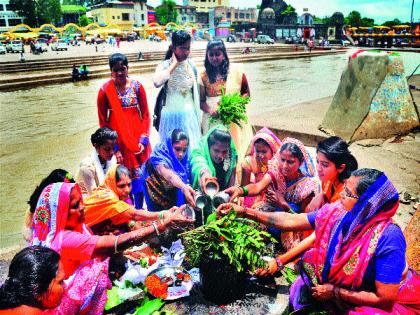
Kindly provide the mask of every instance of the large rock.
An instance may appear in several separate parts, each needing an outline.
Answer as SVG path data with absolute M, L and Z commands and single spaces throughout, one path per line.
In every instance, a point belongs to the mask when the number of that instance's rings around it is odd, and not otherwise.
M 320 127 L 329 133 L 340 136 L 348 141 L 354 140 L 387 138 L 393 135 L 404 133 L 419 125 L 419 118 L 409 91 L 407 81 L 404 75 L 403 61 L 397 55 L 393 55 L 383 52 L 362 52 L 352 56 L 349 60 L 348 66 L 342 76 L 340 84 Z

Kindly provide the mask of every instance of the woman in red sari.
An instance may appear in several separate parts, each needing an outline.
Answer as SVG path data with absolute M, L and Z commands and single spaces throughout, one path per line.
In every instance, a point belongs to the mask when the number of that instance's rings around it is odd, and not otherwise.
M 151 121 L 147 101 L 145 90 L 141 83 L 128 77 L 128 61 L 126 56 L 120 53 L 116 53 L 110 56 L 109 61 L 112 78 L 101 87 L 98 94 L 97 103 L 99 122 L 100 127 L 108 127 L 116 131 L 118 136 L 116 152 L 117 162 L 124 165 L 130 170 L 133 188 L 132 191 L 136 208 L 140 209 L 142 205 L 143 201 L 140 185 L 140 166 L 149 158 L 151 151 L 151 147 L 149 142 L 150 126 Z

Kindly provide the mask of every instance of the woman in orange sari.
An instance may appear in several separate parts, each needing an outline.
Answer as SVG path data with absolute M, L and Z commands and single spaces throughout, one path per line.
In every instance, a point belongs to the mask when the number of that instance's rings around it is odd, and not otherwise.
M 100 89 L 98 95 L 97 102 L 99 121 L 100 127 L 108 127 L 117 132 L 118 135 L 117 146 L 115 154 L 118 163 L 123 164 L 129 169 L 133 185 L 132 192 L 136 208 L 140 209 L 142 205 L 143 201 L 140 185 L 140 166 L 149 158 L 151 151 L 151 147 L 149 143 L 150 125 L 151 122 L 148 107 L 146 95 L 143 85 L 139 82 L 128 77 L 128 61 L 126 56 L 122 54 L 117 53 L 110 56 L 109 61 L 112 79 L 106 82 Z
M 115 165 L 110 168 L 106 175 L 104 183 L 94 190 L 91 196 L 84 200 L 85 210 L 85 224 L 90 227 L 95 234 L 105 234 L 112 233 L 117 234 L 128 231 L 129 228 L 134 229 L 139 228 L 144 221 L 154 221 L 163 219 L 170 215 L 170 211 L 150 212 L 146 210 L 136 210 L 130 202 L 129 195 L 131 188 L 131 181 L 127 168 L 121 165 Z

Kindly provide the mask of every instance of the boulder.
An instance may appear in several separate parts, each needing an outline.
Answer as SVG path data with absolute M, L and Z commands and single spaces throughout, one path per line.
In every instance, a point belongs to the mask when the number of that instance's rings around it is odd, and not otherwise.
M 320 127 L 322 129 L 339 136 L 348 141 L 367 139 L 384 139 L 393 135 L 406 133 L 413 128 L 419 125 L 419 119 L 404 73 L 404 67 L 401 58 L 397 55 L 384 52 L 373 52 L 359 51 L 350 58 L 347 68 L 343 73 L 338 89 Z

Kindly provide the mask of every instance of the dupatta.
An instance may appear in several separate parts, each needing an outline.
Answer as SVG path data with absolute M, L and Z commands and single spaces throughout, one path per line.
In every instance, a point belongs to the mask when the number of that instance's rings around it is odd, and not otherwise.
M 313 248 L 303 255 L 304 267 L 314 283 L 331 283 L 356 290 L 362 285 L 362 281 L 370 260 L 373 256 L 383 231 L 392 223 L 391 217 L 396 213 L 399 203 L 399 197 L 396 189 L 383 173 L 362 195 L 351 211 L 347 212 L 341 206 L 340 202 L 325 205 L 319 211 L 316 218 L 316 238 Z
M 80 190 L 78 184 L 72 183 L 54 183 L 45 187 L 39 198 L 33 217 L 32 230 L 33 230 L 32 237 L 32 245 L 35 245 L 52 248 L 51 246 L 53 242 L 57 237 L 65 228 L 70 202 L 70 192 L 75 187 Z M 60 252 L 61 246 L 54 246 L 54 250 Z
M 217 125 L 209 130 L 208 132 L 201 140 L 198 147 L 192 151 L 190 161 L 192 170 L 193 184 L 193 188 L 196 189 L 199 187 L 200 172 L 204 169 L 208 169 L 213 177 L 216 176 L 216 170 L 212 161 L 209 148 L 208 139 L 211 134 L 216 130 L 222 130 L 228 132 L 227 128 L 222 125 Z M 230 149 L 228 155 L 225 159 L 225 161 L 227 168 L 226 175 L 224 179 L 226 184 L 230 178 L 233 171 L 235 170 L 237 161 L 237 152 L 233 141 L 231 138 Z
M 164 142 L 159 143 L 153 150 L 149 160 L 149 161 L 155 170 L 158 165 L 163 165 L 172 170 L 178 175 L 185 184 L 190 184 L 190 175 L 191 173 L 189 163 L 189 156 L 188 149 L 182 160 L 178 160 L 173 150 L 172 145 L 172 137 L 173 129 L 169 135 Z M 185 198 L 183 193 L 181 189 L 176 189 L 177 191 L 176 205 L 179 206 L 183 205 L 185 202 Z M 149 175 L 147 169 L 147 163 L 142 166 L 142 179 L 145 180 Z
M 104 183 L 97 188 L 92 193 L 92 195 L 84 200 L 85 208 L 85 223 L 89 226 L 93 226 L 108 219 L 111 219 L 117 215 L 133 207 L 133 206 L 119 199 L 117 191 L 116 172 L 118 164 L 110 167 L 106 175 Z M 124 222 L 115 222 L 115 224 L 120 224 Z
M 288 191 L 293 192 L 294 198 L 293 202 L 297 202 L 302 200 L 314 190 L 314 181 L 312 181 L 306 185 L 299 185 L 302 180 L 306 180 L 309 178 L 313 179 L 315 176 L 315 168 L 312 160 L 308 152 L 302 142 L 294 138 L 287 137 L 283 141 L 282 145 L 289 143 L 295 144 L 299 148 L 303 155 L 303 160 L 299 168 L 299 170 L 303 176 L 293 183 L 287 183 L 281 171 L 280 166 L 281 157 L 280 156 L 280 150 L 278 150 L 268 164 L 268 173 L 272 180 L 272 184 L 267 188 L 273 190 L 277 193 L 284 194 Z

